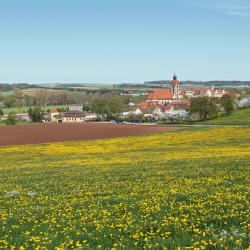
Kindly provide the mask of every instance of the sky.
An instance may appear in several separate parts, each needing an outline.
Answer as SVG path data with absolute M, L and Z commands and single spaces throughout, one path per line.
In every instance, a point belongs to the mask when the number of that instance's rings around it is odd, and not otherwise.
M 0 82 L 54 83 L 58 82 L 71 83 L 121 83 L 125 82 L 138 83 L 153 80 L 164 80 L 171 79 L 175 71 L 180 80 L 194 80 L 198 81 L 215 80 L 250 80 L 250 0 L 244 0 L 81 0 L 0 0 Z

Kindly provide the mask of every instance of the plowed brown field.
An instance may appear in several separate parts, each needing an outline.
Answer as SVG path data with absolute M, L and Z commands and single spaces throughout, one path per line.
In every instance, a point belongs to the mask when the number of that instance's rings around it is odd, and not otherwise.
M 70 124 L 65 123 L 63 124 L 34 124 L 26 125 L 8 126 L 0 127 L 0 146 L 15 145 L 34 144 L 54 142 L 72 141 L 81 140 L 87 140 L 103 138 L 107 138 L 120 137 L 140 135 L 157 132 L 172 131 L 178 129 L 173 127 L 168 127 L 137 125 L 114 124 L 110 123 L 92 123 Z

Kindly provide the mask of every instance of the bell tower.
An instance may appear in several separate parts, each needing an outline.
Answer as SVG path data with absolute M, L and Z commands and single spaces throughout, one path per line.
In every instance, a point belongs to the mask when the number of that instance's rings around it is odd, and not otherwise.
M 176 74 L 174 74 L 172 82 L 172 90 L 174 99 L 179 99 L 179 95 L 180 85 L 179 80 L 178 82 Z

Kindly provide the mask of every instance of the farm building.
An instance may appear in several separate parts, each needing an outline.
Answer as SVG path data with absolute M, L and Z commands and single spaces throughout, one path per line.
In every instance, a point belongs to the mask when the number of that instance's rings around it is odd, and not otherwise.
M 73 104 L 75 105 L 70 105 L 69 107 L 69 111 L 77 111 L 82 112 L 83 105 L 79 104 L 80 105 L 77 104 Z
M 50 110 L 49 119 L 51 122 L 57 122 L 60 115 L 60 114 L 56 108 L 53 108 Z
M 85 113 L 81 111 L 68 111 L 64 113 L 63 112 L 62 118 L 62 122 L 65 123 L 75 123 L 84 122 L 85 118 Z

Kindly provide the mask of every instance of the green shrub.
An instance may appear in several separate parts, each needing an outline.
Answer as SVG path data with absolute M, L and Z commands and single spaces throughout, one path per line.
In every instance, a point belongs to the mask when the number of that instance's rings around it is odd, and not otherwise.
M 14 112 L 10 112 L 8 115 L 8 117 L 6 121 L 6 125 L 15 125 L 17 123 L 16 114 Z

